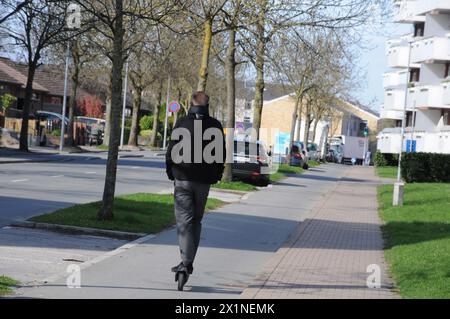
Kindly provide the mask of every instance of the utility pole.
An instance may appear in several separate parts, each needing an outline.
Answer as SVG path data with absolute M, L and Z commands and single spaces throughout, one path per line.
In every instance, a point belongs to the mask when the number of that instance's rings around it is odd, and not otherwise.
M 63 99 L 62 113 L 61 126 L 60 146 L 58 150 L 63 151 L 65 136 L 65 119 L 67 103 L 67 96 L 68 76 L 68 70 L 70 51 L 70 41 L 68 41 L 67 44 L 67 48 L 65 64 L 64 88 Z
M 122 149 L 124 144 L 124 135 L 125 119 L 126 103 L 127 93 L 127 89 L 128 69 L 128 61 L 127 59 L 125 70 L 124 93 L 123 91 L 123 102 L 122 119 L 121 134 L 120 145 L 120 149 Z
M 411 136 L 410 149 L 410 153 L 414 152 L 413 151 L 413 146 L 414 138 L 415 128 L 416 110 L 416 101 L 414 101 L 412 116 L 411 131 Z
M 407 79 L 405 87 L 405 96 L 403 113 L 402 120 L 402 124 L 400 138 L 400 144 L 398 160 L 397 181 L 394 185 L 393 202 L 393 206 L 403 206 L 403 200 L 404 184 L 401 180 L 401 166 L 403 145 L 403 141 L 405 133 L 406 119 L 406 112 L 408 100 L 409 82 L 408 78 L 411 70 L 411 59 L 412 45 L 412 41 L 409 41 L 409 49 L 408 62 L 407 75 Z
M 169 104 L 170 86 L 171 82 L 170 73 L 168 77 L 167 92 L 166 102 L 165 111 L 165 122 L 164 131 L 163 146 L 164 151 L 166 148 L 167 130 L 168 122 Z

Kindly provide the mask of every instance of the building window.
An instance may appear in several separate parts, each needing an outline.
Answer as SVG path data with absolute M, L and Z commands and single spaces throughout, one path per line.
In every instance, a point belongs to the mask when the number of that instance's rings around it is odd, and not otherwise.
M 443 121 L 444 125 L 450 126 L 450 111 L 448 110 L 444 111 L 443 112 Z
M 252 122 L 251 121 L 250 117 L 244 117 L 244 122 L 248 123 Z
M 449 77 L 450 73 L 450 64 L 448 61 L 445 65 L 445 69 L 444 78 L 445 78 Z
M 410 82 L 419 82 L 420 80 L 420 68 L 415 68 L 411 70 L 410 75 Z
M 245 105 L 245 110 L 251 110 L 252 102 L 246 102 Z
M 425 23 L 423 22 L 421 23 L 416 23 L 414 26 L 414 36 L 417 37 L 423 37 L 424 35 Z

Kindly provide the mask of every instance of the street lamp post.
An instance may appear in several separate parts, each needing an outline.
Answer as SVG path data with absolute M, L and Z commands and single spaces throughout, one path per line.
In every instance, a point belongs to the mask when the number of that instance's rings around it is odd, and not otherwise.
M 63 99 L 61 126 L 60 146 L 59 149 L 61 151 L 63 151 L 64 144 L 65 128 L 65 119 L 67 103 L 67 96 L 68 76 L 68 67 L 69 63 L 70 47 L 70 43 L 68 40 L 67 44 L 67 48 L 65 64 L 64 88 Z
M 169 109 L 169 102 L 170 96 L 169 98 L 170 92 L 170 85 L 171 79 L 169 74 L 168 78 L 167 93 L 166 101 L 165 114 L 164 137 L 163 138 L 163 148 L 165 151 L 166 147 L 167 132 Z
M 403 113 L 402 118 L 402 124 L 400 138 L 400 144 L 398 160 L 397 180 L 394 185 L 393 202 L 393 206 L 403 206 L 403 200 L 404 184 L 401 180 L 401 164 L 402 158 L 403 142 L 405 133 L 406 119 L 406 112 L 408 100 L 409 82 L 408 78 L 411 70 L 411 61 L 412 41 L 409 41 L 409 48 L 408 61 L 407 76 L 405 88 L 405 96 Z
M 128 60 L 127 60 L 125 68 L 125 78 L 124 83 L 123 102 L 122 119 L 121 134 L 120 145 L 120 149 L 122 149 L 124 144 L 124 134 L 126 106 L 127 90 L 128 70 L 128 65 L 129 67 Z

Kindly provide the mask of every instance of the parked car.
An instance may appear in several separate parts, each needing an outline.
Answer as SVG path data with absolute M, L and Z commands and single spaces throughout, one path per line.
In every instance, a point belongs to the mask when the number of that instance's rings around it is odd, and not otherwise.
M 318 150 L 318 146 L 316 143 L 310 142 L 309 144 L 308 142 L 307 149 L 308 155 L 310 160 L 319 161 L 320 159 L 320 155 Z
M 338 149 L 332 148 L 330 148 L 326 156 L 326 157 L 327 162 L 340 163 L 338 164 L 342 163 L 342 153 L 340 153 Z
M 260 186 L 268 186 L 270 179 L 268 170 L 269 166 L 269 157 L 263 145 L 260 141 L 256 142 L 241 141 L 235 140 L 234 143 L 234 151 L 233 155 L 234 161 L 232 167 L 232 173 L 234 178 L 256 184 Z
M 106 122 L 104 119 L 94 118 L 93 117 L 77 116 L 74 121 L 78 122 L 85 123 L 86 125 L 88 140 L 89 145 L 91 146 L 94 144 L 99 145 L 103 144 L 104 134 Z
M 47 111 L 36 111 L 30 118 L 37 120 L 37 127 L 38 143 L 41 147 L 47 145 L 47 141 L 48 139 L 47 135 L 51 135 L 53 132 L 57 132 L 57 130 L 61 130 L 61 122 L 62 118 L 63 118 L 61 114 Z M 65 126 L 67 127 L 69 120 L 66 116 L 65 119 Z M 41 126 L 40 123 L 46 121 L 45 125 Z
M 293 144 L 287 159 L 288 163 L 292 166 L 297 166 L 301 167 L 305 169 L 308 169 L 309 167 L 308 163 L 309 159 L 307 151 L 304 146 L 304 142 L 295 141 L 297 142 L 293 142 Z

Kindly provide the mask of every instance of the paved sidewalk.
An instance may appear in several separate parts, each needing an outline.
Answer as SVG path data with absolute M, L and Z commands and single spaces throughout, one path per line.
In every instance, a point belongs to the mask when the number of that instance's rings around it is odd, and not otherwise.
M 252 193 L 248 198 L 224 206 L 206 215 L 204 219 L 202 237 L 193 276 L 191 276 L 184 292 L 177 292 L 173 274 L 169 271 L 171 267 L 179 262 L 179 255 L 175 228 L 170 229 L 120 250 L 108 253 L 107 257 L 83 265 L 81 289 L 70 289 L 66 287 L 66 273 L 45 284 L 29 285 L 17 290 L 18 296 L 45 298 L 208 298 L 237 298 L 246 287 L 253 284 L 255 278 L 262 270 L 267 261 L 272 257 L 313 207 L 324 199 L 324 195 L 328 193 L 346 172 L 349 167 L 330 164 L 315 168 L 301 175 L 288 178 L 271 188 Z
M 398 297 L 392 290 L 392 283 L 387 275 L 386 266 L 383 256 L 383 247 L 382 234 L 380 228 L 381 222 L 378 216 L 377 207 L 377 192 L 376 188 L 380 181 L 374 174 L 374 169 L 370 167 L 351 167 L 346 176 L 339 181 L 327 195 L 310 213 L 305 220 L 291 235 L 289 239 L 268 262 L 254 284 L 245 290 L 241 296 L 243 298 L 394 298 Z M 381 272 L 381 289 L 368 289 L 366 282 L 368 276 L 367 267 L 373 264 L 379 265 Z

